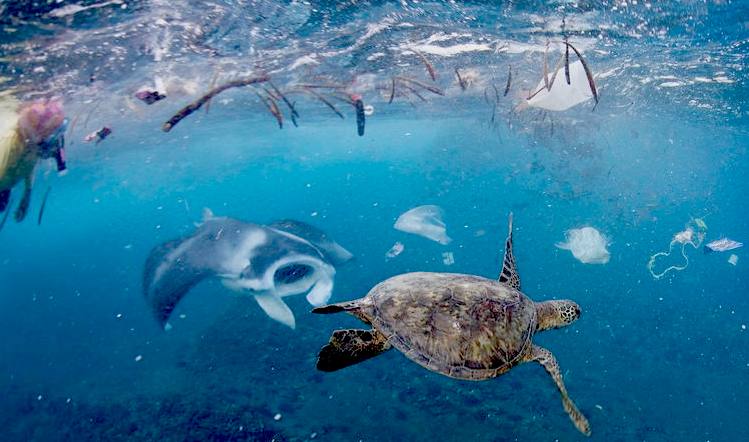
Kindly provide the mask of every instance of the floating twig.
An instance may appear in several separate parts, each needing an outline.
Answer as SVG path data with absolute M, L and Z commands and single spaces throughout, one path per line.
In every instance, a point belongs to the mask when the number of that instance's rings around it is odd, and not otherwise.
M 295 126 L 297 126 L 296 119 L 299 115 L 295 108 L 293 103 L 291 103 L 283 93 L 269 80 L 268 83 L 275 92 L 278 97 L 283 100 L 286 105 L 288 106 L 291 113 L 292 121 Z
M 565 76 L 567 84 L 570 85 L 571 83 L 569 65 L 569 43 L 568 45 L 566 38 L 564 41 L 565 45 L 564 64 L 565 62 L 564 68 L 565 66 Z
M 298 84 L 295 86 L 307 89 L 344 89 L 347 87 L 343 85 L 329 84 Z
M 432 80 L 432 81 L 436 81 L 436 73 L 433 67 L 426 57 L 419 51 L 415 49 L 410 49 L 418 56 L 425 66 Z
M 333 98 L 351 105 L 355 107 L 356 105 L 356 100 L 354 100 L 349 96 L 341 95 L 337 95 L 334 93 L 329 93 L 328 95 Z
M 219 75 L 217 71 L 213 77 L 210 86 L 211 90 L 212 89 L 214 88 Z M 210 109 L 211 101 L 210 99 L 206 102 L 205 107 L 205 113 L 208 114 Z
M 596 87 L 592 73 L 587 63 L 584 59 L 581 54 L 574 46 L 567 42 L 565 42 L 567 47 L 573 49 L 573 50 L 580 61 L 584 69 L 592 93 L 597 106 L 599 100 Z
M 326 105 L 338 115 L 341 119 L 345 118 L 343 114 L 336 108 L 336 106 L 319 93 L 311 89 L 306 88 L 300 89 L 314 96 Z
M 561 68 L 564 60 L 563 54 L 559 59 L 556 65 L 553 73 L 549 82 L 547 91 L 550 91 L 555 81 L 557 74 Z M 526 100 L 530 100 L 540 93 L 540 92 L 544 90 L 544 87 L 542 87 L 537 90 L 528 96 Z
M 424 97 L 417 91 L 412 87 L 406 84 L 401 84 L 401 86 L 409 91 L 419 98 L 421 101 L 425 102 L 427 101 L 425 97 Z
M 388 104 L 391 104 L 393 102 L 395 95 L 395 90 L 396 80 L 394 76 L 392 79 L 391 86 L 391 88 L 390 97 L 388 101 Z
M 456 66 L 455 71 L 458 81 L 458 83 L 462 90 L 464 91 L 466 90 L 468 85 L 467 84 L 466 80 L 461 77 L 460 73 L 458 68 Z
M 413 84 L 429 91 L 435 94 L 439 95 L 444 96 L 444 92 L 437 87 L 429 85 L 414 79 L 406 77 L 396 76 L 395 79 Z
M 550 86 L 548 76 L 548 57 L 549 41 L 547 40 L 544 54 L 543 73 L 543 78 L 544 84 L 547 90 L 547 92 L 550 92 L 551 87 Z
M 283 117 L 280 111 L 274 98 L 267 89 L 263 88 L 267 95 L 265 98 L 263 95 L 256 91 L 257 96 L 261 99 L 268 109 L 271 114 L 275 117 L 279 125 L 279 129 L 283 129 Z
M 166 122 L 163 124 L 162 129 L 164 132 L 168 132 L 177 124 L 182 120 L 197 110 L 213 97 L 230 88 L 241 87 L 263 82 L 267 81 L 271 78 L 266 74 L 242 79 L 233 80 L 218 86 L 212 89 L 195 101 L 189 104 L 180 110 Z
M 512 74 L 511 65 L 509 65 L 508 70 L 508 74 L 507 81 L 503 96 L 507 96 L 510 90 L 512 78 Z
M 48 186 L 43 197 L 38 216 L 38 225 L 41 225 L 43 215 L 48 197 L 51 190 L 51 186 Z

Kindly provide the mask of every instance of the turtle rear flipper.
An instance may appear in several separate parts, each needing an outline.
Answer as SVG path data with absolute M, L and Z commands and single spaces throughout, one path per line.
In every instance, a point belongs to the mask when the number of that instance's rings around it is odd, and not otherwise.
M 390 348 L 387 338 L 379 332 L 372 330 L 348 329 L 350 330 L 338 330 L 333 333 L 328 344 L 321 349 L 318 356 L 317 367 L 320 371 L 332 372 L 363 361 L 378 355 Z

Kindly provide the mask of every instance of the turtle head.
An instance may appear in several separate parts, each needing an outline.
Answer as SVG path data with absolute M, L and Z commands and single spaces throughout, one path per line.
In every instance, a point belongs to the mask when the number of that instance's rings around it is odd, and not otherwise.
M 537 317 L 537 330 L 540 331 L 556 328 L 560 328 L 568 325 L 576 321 L 581 316 L 581 310 L 578 304 L 570 300 L 554 300 L 536 303 Z

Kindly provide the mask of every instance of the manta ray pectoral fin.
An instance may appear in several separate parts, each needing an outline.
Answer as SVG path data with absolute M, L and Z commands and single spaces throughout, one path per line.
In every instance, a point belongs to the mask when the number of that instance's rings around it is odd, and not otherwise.
M 176 306 L 189 290 L 211 274 L 207 269 L 197 269 L 190 265 L 184 260 L 182 249 L 188 239 L 178 239 L 158 246 L 153 249 L 146 261 L 143 279 L 143 288 L 146 299 L 160 326 L 165 327 L 172 312 Z
M 333 287 L 333 282 L 332 278 L 323 278 L 318 281 L 312 288 L 307 295 L 306 298 L 309 303 L 314 306 L 320 306 L 326 303 L 330 299 Z
M 254 296 L 259 305 L 269 317 L 295 330 L 295 318 L 293 313 L 281 298 L 275 294 L 271 293 L 265 293 Z
M 296 236 L 310 243 L 329 261 L 335 266 L 339 266 L 355 258 L 350 252 L 330 238 L 321 230 L 313 226 L 303 222 L 289 219 L 275 221 L 267 226 L 269 227 Z

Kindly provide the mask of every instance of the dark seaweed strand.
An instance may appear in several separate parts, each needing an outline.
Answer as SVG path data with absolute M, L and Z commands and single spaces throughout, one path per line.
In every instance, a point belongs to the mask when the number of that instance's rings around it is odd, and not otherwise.
M 264 87 L 263 88 L 264 92 L 267 94 L 271 110 L 271 112 L 274 116 L 279 121 L 279 125 L 282 126 L 283 116 L 277 103 L 277 97 L 273 95 L 271 91 Z
M 561 67 L 562 62 L 564 61 L 564 57 L 560 56 L 559 60 L 556 65 L 550 81 L 549 82 L 549 88 L 548 90 L 549 92 L 554 83 L 557 75 Z M 529 95 L 529 97 L 525 100 L 530 100 L 540 93 L 544 88 L 542 88 L 544 87 L 540 88 L 536 91 Z
M 549 86 L 549 92 L 553 86 L 555 82 L 556 77 L 561 68 L 564 61 L 564 57 L 565 56 L 561 55 L 556 65 L 555 66 L 554 72 L 550 81 Z
M 218 72 L 214 75 L 214 76 L 211 82 L 211 88 L 214 88 L 219 75 Z M 205 107 L 205 113 L 208 114 L 210 109 L 211 101 L 210 99 L 206 102 Z
M 43 215 L 46 205 L 47 200 L 51 190 L 51 186 L 48 186 L 43 197 L 38 216 L 38 225 L 41 225 Z
M 275 100 L 269 91 L 265 88 L 263 88 L 264 92 L 268 95 L 265 97 L 261 94 L 259 92 L 255 91 L 257 95 L 263 102 L 266 106 L 269 111 L 274 117 L 277 121 L 279 125 L 279 129 L 283 129 L 283 118 L 277 105 Z
M 564 42 L 565 44 L 565 51 L 564 58 L 565 76 L 567 84 L 570 85 L 571 83 L 569 67 L 569 43 L 568 45 L 566 38 Z
M 593 94 L 596 105 L 598 104 L 599 100 L 596 87 L 591 70 L 579 51 L 572 45 L 567 42 L 564 42 L 568 48 L 572 48 L 582 65 L 586 74 L 592 94 Z
M 302 90 L 316 97 L 317 98 L 326 105 L 338 115 L 341 119 L 345 118 L 343 114 L 329 101 L 327 99 L 317 92 L 311 89 L 303 88 Z
M 425 66 L 432 80 L 432 81 L 436 81 L 436 73 L 433 67 L 425 56 L 420 52 L 414 49 L 411 49 L 421 60 Z
M 346 96 L 337 95 L 334 93 L 329 93 L 328 96 L 356 107 L 356 101 Z
M 508 70 L 508 76 L 505 90 L 504 91 L 504 95 L 502 96 L 507 96 L 507 95 L 509 92 L 511 87 L 512 75 L 511 65 L 509 65 Z
M 458 81 L 459 85 L 464 92 L 467 88 L 466 82 L 465 82 L 461 76 L 458 68 L 456 66 L 455 71 Z
M 391 88 L 391 92 L 390 97 L 388 101 L 388 104 L 391 104 L 393 102 L 395 95 L 395 88 L 396 80 L 394 76 L 392 79 Z
M 230 88 L 246 86 L 267 81 L 271 78 L 267 75 L 259 75 L 259 76 L 241 79 L 233 80 L 218 86 L 214 88 L 193 102 L 181 109 L 173 116 L 169 120 L 163 124 L 162 129 L 164 132 L 168 132 L 182 120 L 197 110 L 213 97 Z
M 296 110 L 294 106 L 280 90 L 269 80 L 268 83 L 275 92 L 277 96 L 279 96 L 289 108 L 292 116 L 295 117 L 299 117 L 299 115 Z
M 6 211 L 1 222 L 0 223 L 0 231 L 1 231 L 10 214 L 12 205 L 14 202 L 13 198 L 11 197 L 8 202 L 6 206 Z
M 406 84 L 402 84 L 401 86 L 409 91 L 419 98 L 421 101 L 425 102 L 427 101 L 425 97 L 424 97 L 420 94 L 415 89 L 410 86 Z
M 363 136 L 365 131 L 365 125 L 366 119 L 363 102 L 360 98 L 354 101 L 354 105 L 356 113 L 357 125 L 357 132 L 359 136 Z
M 283 115 L 279 107 L 275 98 L 268 92 L 268 96 L 271 107 L 271 112 L 276 119 L 279 125 L 279 129 L 283 129 Z
M 343 85 L 325 84 L 319 85 L 313 84 L 297 84 L 296 87 L 299 87 L 307 89 L 344 89 L 347 87 Z
M 436 87 L 425 84 L 417 80 L 406 77 L 397 76 L 393 77 L 401 81 L 413 84 L 429 91 L 435 94 L 439 95 L 444 96 L 444 92 L 440 89 Z
M 548 39 L 546 45 L 544 55 L 543 74 L 543 78 L 545 86 L 547 90 L 547 92 L 550 92 L 551 86 L 549 82 L 548 75 L 548 52 L 549 44 Z

